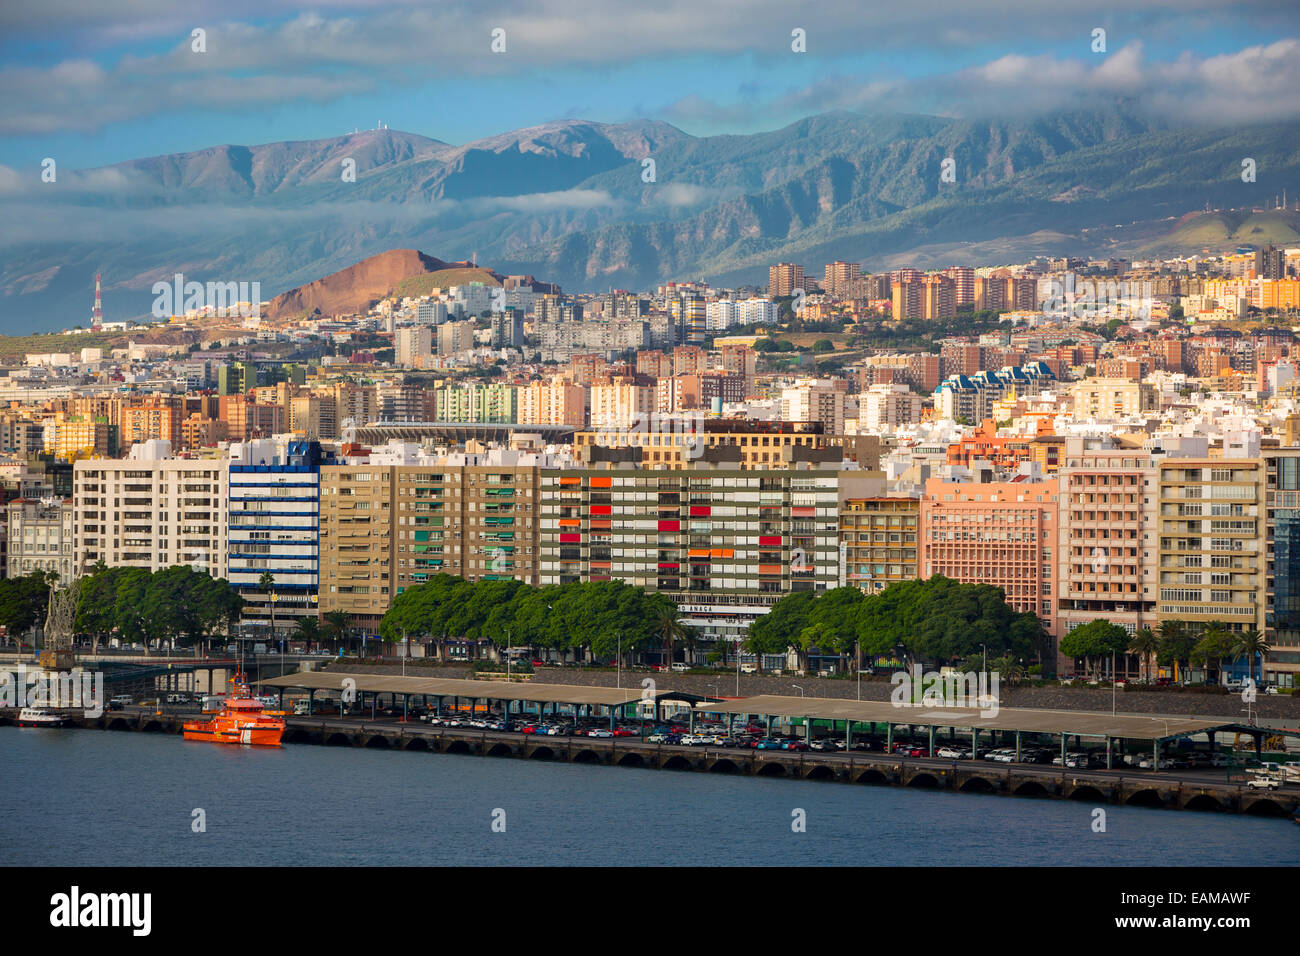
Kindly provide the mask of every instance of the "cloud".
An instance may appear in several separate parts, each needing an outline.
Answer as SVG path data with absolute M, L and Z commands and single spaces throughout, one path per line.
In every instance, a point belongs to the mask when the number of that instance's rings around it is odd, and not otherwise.
M 325 103 L 395 85 L 429 83 L 450 77 L 530 76 L 559 69 L 603 69 L 643 62 L 661 66 L 683 57 L 749 58 L 760 67 L 778 57 L 791 58 L 790 32 L 795 26 L 807 30 L 809 57 L 833 71 L 835 58 L 858 58 L 872 50 L 1004 50 L 1010 37 L 1022 48 L 1040 38 L 1046 46 L 1077 34 L 1081 52 L 1087 49 L 1096 14 L 1057 5 L 1046 11 L 1039 0 L 1004 0 L 992 10 L 960 0 L 921 0 L 884 7 L 866 18 L 854 0 L 824 0 L 814 6 L 796 7 L 783 0 L 756 0 L 743 4 L 658 0 L 653 3 L 611 3 L 606 0 L 447 0 L 432 7 L 421 0 L 325 0 L 300 13 L 286 0 L 193 0 L 177 10 L 169 0 L 126 0 L 107 9 L 86 10 L 72 0 L 49 0 L 40 4 L 0 5 L 0 32 L 14 41 L 53 33 L 65 39 L 54 50 L 77 52 L 49 62 L 29 59 L 0 71 L 0 134 L 45 134 L 64 130 L 91 131 L 125 120 L 197 109 L 239 110 L 301 102 Z M 1169 37 L 1188 24 L 1227 25 L 1248 17 L 1259 29 L 1277 25 L 1279 36 L 1296 26 L 1285 1 L 1254 0 L 1225 11 L 1216 0 L 1134 0 L 1105 18 L 1113 41 L 1130 51 Z M 1043 57 L 1012 54 L 970 71 L 971 79 L 1004 91 L 1009 81 L 1037 83 L 1035 69 L 1047 69 L 1046 80 L 1054 89 L 1080 78 L 1089 88 L 1131 88 L 1151 71 L 1114 53 L 1091 61 L 1044 62 Z M 886 100 L 900 85 L 915 94 L 913 83 L 900 78 L 862 76 L 837 89 L 822 81 L 817 92 L 850 104 Z M 1216 57 L 1193 64 L 1202 83 L 1238 86 L 1252 65 Z M 740 115 L 761 107 L 711 105 L 680 103 L 680 115 Z M 192 52 L 189 31 L 199 25 L 207 31 L 207 53 Z M 490 52 L 491 30 L 507 30 L 506 53 Z M 163 52 L 139 52 L 170 36 L 174 42 Z M 1289 71 L 1286 63 L 1270 57 L 1266 64 Z
M 1114 52 L 1088 59 L 1039 55 L 1007 54 L 989 62 L 944 74 L 915 78 L 832 75 L 769 99 L 720 104 L 701 97 L 689 97 L 664 106 L 659 115 L 681 125 L 747 125 L 764 118 L 785 120 L 834 109 L 889 112 L 912 112 L 955 117 L 1037 114 L 1104 105 L 1122 99 L 1134 108 L 1183 122 L 1239 123 L 1300 118 L 1300 98 L 1293 92 L 1300 88 L 1300 40 L 1289 38 L 1207 58 L 1185 53 L 1170 61 L 1147 61 L 1142 43 L 1135 41 Z

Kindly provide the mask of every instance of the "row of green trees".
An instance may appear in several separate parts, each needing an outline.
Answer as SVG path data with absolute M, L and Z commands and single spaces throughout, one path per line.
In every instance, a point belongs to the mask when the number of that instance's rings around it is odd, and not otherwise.
M 47 615 L 50 583 L 57 575 L 39 570 L 24 576 L 0 579 L 0 626 L 4 626 L 12 640 L 19 641 L 23 633 L 36 626 L 43 624 Z
M 185 566 L 175 566 L 157 571 L 128 567 L 108 567 L 101 561 L 87 574 L 71 584 L 76 588 L 75 634 L 91 637 L 96 649 L 100 642 L 115 637 L 130 643 L 160 642 L 174 646 L 189 646 L 228 633 L 245 603 L 229 582 Z M 16 642 L 25 631 L 45 624 L 51 588 L 60 586 L 57 573 L 37 570 L 23 577 L 0 579 L 0 622 Z
M 675 642 L 694 642 L 694 633 L 678 622 L 678 608 L 668 596 L 617 581 L 573 583 L 536 588 L 514 579 L 471 582 L 457 576 L 438 574 L 424 584 L 409 588 L 397 596 L 381 621 L 379 631 L 385 643 L 404 639 L 430 639 L 439 645 L 440 656 L 446 656 L 446 646 L 452 639 L 487 640 L 500 647 L 523 646 L 574 654 L 575 661 L 590 655 L 602 660 L 611 659 L 621 647 L 623 655 L 663 647 L 670 658 Z
M 906 660 L 940 664 L 997 662 L 1009 672 L 1018 670 L 1022 661 L 1041 657 L 1046 633 L 1035 614 L 1017 611 L 1006 602 L 1003 589 L 983 584 L 964 584 L 937 574 L 926 580 L 898 582 L 878 593 L 866 594 L 856 587 L 843 587 L 822 592 L 800 591 L 785 596 L 750 626 L 746 647 L 757 653 L 785 653 L 788 647 L 795 648 L 804 667 L 811 647 L 825 653 L 859 655 L 859 660 L 897 654 Z
M 1162 622 L 1156 629 L 1144 628 L 1131 635 L 1122 627 L 1101 618 L 1073 629 L 1060 640 L 1061 654 L 1085 661 L 1085 673 L 1097 673 L 1105 659 L 1113 655 L 1134 655 L 1145 663 L 1147 676 L 1153 675 L 1152 660 L 1162 666 L 1185 670 L 1192 665 L 1205 666 L 1214 661 L 1216 671 L 1222 671 L 1223 660 L 1247 660 L 1250 676 L 1255 677 L 1254 664 L 1256 656 L 1262 657 L 1270 650 L 1261 633 L 1255 629 L 1236 632 L 1221 622 L 1210 622 L 1198 631 L 1179 619 Z
M 190 646 L 229 633 L 245 603 L 229 582 L 185 566 L 172 566 L 155 572 L 133 567 L 106 567 L 101 560 L 90 573 L 77 580 L 78 594 L 75 627 L 77 633 L 91 636 L 97 646 L 100 640 L 115 636 L 125 641 L 148 644 L 157 641 L 173 646 Z

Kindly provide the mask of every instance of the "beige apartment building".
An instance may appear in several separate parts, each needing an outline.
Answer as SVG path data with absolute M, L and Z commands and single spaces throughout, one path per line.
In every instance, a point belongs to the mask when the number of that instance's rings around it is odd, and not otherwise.
M 1073 404 L 1073 414 L 1076 419 L 1087 418 L 1105 420 L 1130 417 L 1159 410 L 1159 398 L 1155 385 L 1121 378 L 1088 378 L 1071 385 L 1069 389 Z
M 920 499 L 915 497 L 870 497 L 846 499 L 841 503 L 839 517 L 842 585 L 855 586 L 867 592 L 880 591 L 897 582 L 918 578 L 918 539 L 920 515 Z
M 360 627 L 375 628 L 394 598 L 408 587 L 424 583 L 430 576 L 445 572 L 471 580 L 518 579 L 536 585 L 538 469 L 532 466 L 432 464 L 326 466 L 321 469 L 320 602 L 322 612 L 344 610 Z
M 1159 505 L 1158 470 L 1150 455 L 1140 450 L 1089 447 L 1091 441 L 1067 439 L 1063 464 L 1057 473 L 1061 484 L 1059 527 L 1060 584 L 1058 588 L 1060 633 L 1064 633 L 1101 617 L 1133 633 L 1157 626 Z
M 550 381 L 535 381 L 518 387 L 518 422 L 526 424 L 534 424 L 582 427 L 586 422 L 587 389 L 558 377 Z
M 780 467 L 802 455 L 838 446 L 843 439 L 830 435 L 819 422 L 782 422 L 704 418 L 700 416 L 663 414 L 647 417 L 635 428 L 614 426 L 575 433 L 573 454 L 582 461 L 592 461 L 593 448 L 618 449 L 638 449 L 642 467 L 676 469 L 694 467 L 718 453 L 728 455 L 729 466 L 746 469 Z
M 1265 628 L 1264 547 L 1264 466 L 1261 459 L 1208 459 L 1170 458 L 1159 463 L 1160 506 L 1158 619 L 1184 621 L 1197 630 L 1217 620 L 1235 631 Z

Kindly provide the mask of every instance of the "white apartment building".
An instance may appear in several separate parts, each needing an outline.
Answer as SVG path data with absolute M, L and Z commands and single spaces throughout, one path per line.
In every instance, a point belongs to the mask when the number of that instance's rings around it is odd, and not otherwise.
M 918 423 L 922 420 L 923 398 L 906 385 L 891 383 L 877 383 L 858 395 L 859 415 L 859 429 L 874 432 L 893 429 L 901 425 Z
M 781 418 L 785 421 L 816 421 L 824 424 L 826 433 L 839 435 L 844 433 L 845 404 L 846 392 L 828 380 L 819 380 L 799 383 L 794 386 L 783 389 L 781 400 Z
M 101 559 L 109 566 L 132 566 L 156 571 L 175 565 L 186 565 L 222 578 L 227 577 L 227 507 L 228 464 L 225 460 L 172 458 L 169 440 L 153 440 L 133 445 L 129 458 L 116 460 L 100 459 L 76 461 L 74 468 L 75 548 L 74 573 L 85 574 Z
M 28 575 L 38 570 L 56 573 L 60 584 L 65 586 L 73 580 L 74 513 L 71 501 L 19 499 L 9 501 L 7 508 L 7 573 L 10 578 Z
M 638 422 L 645 422 L 656 409 L 658 397 L 656 388 L 626 383 L 604 385 L 600 383 L 590 387 L 590 422 L 592 427 L 611 427 L 628 428 Z

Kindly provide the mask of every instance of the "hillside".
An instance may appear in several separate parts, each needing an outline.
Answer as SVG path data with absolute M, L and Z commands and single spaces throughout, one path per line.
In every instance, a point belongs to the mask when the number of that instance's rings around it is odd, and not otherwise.
M 415 250 L 401 249 L 384 252 L 277 296 L 270 303 L 264 314 L 269 321 L 291 318 L 307 313 L 327 315 L 363 313 L 406 280 L 419 276 L 447 271 L 448 264 Z
M 1286 186 L 1300 192 L 1300 128 L 1295 124 L 1181 128 L 1119 109 L 1004 121 L 829 113 L 760 134 L 694 137 L 661 122 L 606 124 L 568 119 L 455 146 L 413 134 L 379 129 L 327 140 L 212 149 L 135 161 L 107 168 L 126 185 L 114 193 L 90 188 L 85 173 L 67 172 L 70 188 L 53 191 L 26 186 L 6 199 L 7 227 L 0 223 L 0 331 L 30 332 L 86 322 L 96 272 L 103 272 L 105 318 L 136 318 L 149 314 L 152 284 L 180 272 L 198 281 L 258 281 L 278 317 L 309 311 L 359 310 L 413 278 L 419 290 L 446 263 L 387 263 L 370 275 L 349 274 L 331 289 L 316 284 L 391 250 L 435 248 L 459 259 L 491 262 L 499 274 L 539 274 L 571 291 L 649 287 L 670 279 L 701 277 L 716 283 L 763 282 L 772 261 L 797 261 L 814 271 L 837 257 L 863 262 L 868 270 L 900 265 L 1001 264 L 1044 253 L 1079 255 L 1227 251 L 1242 243 L 1295 242 L 1296 217 L 1229 213 L 1219 220 L 1197 221 L 1200 209 L 1246 210 L 1266 204 Z M 1246 154 L 1258 160 L 1259 182 L 1244 185 L 1235 171 Z M 957 182 L 941 182 L 940 165 L 947 156 L 956 160 Z M 338 175 L 344 158 L 356 160 L 355 182 Z M 642 181 L 642 159 L 655 159 L 656 181 Z M 345 301 L 338 296 L 346 284 L 357 292 Z

